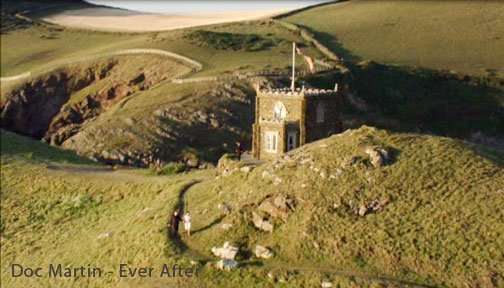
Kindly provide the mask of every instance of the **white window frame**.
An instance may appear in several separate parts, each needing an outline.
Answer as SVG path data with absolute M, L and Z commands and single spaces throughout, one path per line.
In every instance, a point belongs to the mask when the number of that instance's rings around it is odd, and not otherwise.
M 264 148 L 266 152 L 271 153 L 277 153 L 278 149 L 278 145 L 279 133 L 275 131 L 266 131 L 264 135 L 265 139 L 264 144 L 265 144 Z

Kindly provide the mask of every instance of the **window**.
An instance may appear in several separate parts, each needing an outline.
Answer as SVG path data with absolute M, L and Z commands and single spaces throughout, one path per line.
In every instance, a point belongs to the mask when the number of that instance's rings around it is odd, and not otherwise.
M 319 123 L 323 123 L 325 120 L 325 107 L 323 103 L 318 103 L 317 107 L 316 108 L 316 122 Z
M 276 153 L 277 152 L 278 140 L 278 134 L 277 132 L 269 131 L 265 133 L 265 148 L 266 152 Z
M 287 114 L 287 111 L 283 103 L 281 102 L 277 102 L 274 107 L 274 119 L 278 120 L 282 120 L 286 118 Z

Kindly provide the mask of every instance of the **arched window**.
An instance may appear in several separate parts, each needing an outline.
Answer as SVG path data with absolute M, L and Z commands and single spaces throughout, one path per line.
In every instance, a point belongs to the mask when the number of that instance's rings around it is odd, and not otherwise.
M 286 108 L 282 102 L 277 102 L 274 106 L 273 113 L 274 111 L 274 118 L 277 120 L 281 120 L 285 119 L 287 115 L 287 111 Z
M 316 108 L 316 122 L 319 123 L 323 123 L 325 120 L 325 105 L 322 103 L 318 103 L 317 107 Z

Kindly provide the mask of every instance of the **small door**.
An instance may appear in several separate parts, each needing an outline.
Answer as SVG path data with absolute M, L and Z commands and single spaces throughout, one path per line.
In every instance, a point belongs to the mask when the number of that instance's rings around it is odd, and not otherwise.
M 297 148 L 298 139 L 298 133 L 296 132 L 288 132 L 287 143 L 287 151 L 289 151 L 293 149 Z

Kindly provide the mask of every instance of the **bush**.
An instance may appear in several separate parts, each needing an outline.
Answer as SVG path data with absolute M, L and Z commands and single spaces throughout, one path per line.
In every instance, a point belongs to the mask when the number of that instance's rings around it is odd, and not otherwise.
M 186 169 L 186 165 L 182 163 L 174 163 L 172 162 L 160 167 L 153 168 L 156 175 L 172 175 L 180 173 L 185 171 Z
M 259 51 L 264 50 L 276 45 L 279 41 L 275 39 L 264 38 L 255 34 L 237 34 L 225 32 L 217 32 L 198 30 L 184 36 L 193 43 L 201 47 L 209 47 L 220 50 L 247 51 Z

